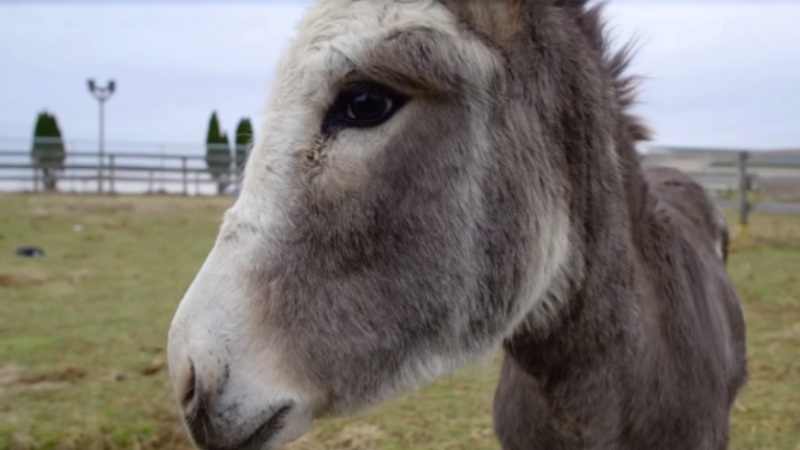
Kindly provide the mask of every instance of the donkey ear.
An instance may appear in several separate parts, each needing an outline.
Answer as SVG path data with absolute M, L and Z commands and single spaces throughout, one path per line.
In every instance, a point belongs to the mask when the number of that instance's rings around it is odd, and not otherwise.
M 513 35 L 522 27 L 525 8 L 529 2 L 542 0 L 443 0 L 461 19 L 473 28 L 500 45 L 510 40 Z

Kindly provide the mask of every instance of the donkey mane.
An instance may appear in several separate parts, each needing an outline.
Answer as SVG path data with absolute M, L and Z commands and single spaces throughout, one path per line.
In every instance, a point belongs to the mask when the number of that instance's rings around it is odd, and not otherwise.
M 586 7 L 590 0 L 563 0 L 569 7 L 578 26 L 588 38 L 591 45 L 599 54 L 607 75 L 612 80 L 616 98 L 624 128 L 632 139 L 636 141 L 646 141 L 652 139 L 652 132 L 639 117 L 629 111 L 637 102 L 638 89 L 642 80 L 640 76 L 627 73 L 634 55 L 634 42 L 629 42 L 616 51 L 612 47 L 612 41 L 607 30 L 607 22 L 603 16 L 606 3 L 599 3 L 591 7 Z
M 635 41 L 629 41 L 618 49 L 613 49 L 613 41 L 610 37 L 607 29 L 608 23 L 604 16 L 607 2 L 601 2 L 588 6 L 594 0 L 551 0 L 553 5 L 562 7 L 568 14 L 587 39 L 587 43 L 595 52 L 602 65 L 606 76 L 612 81 L 616 99 L 624 126 L 630 138 L 636 141 L 646 141 L 652 139 L 652 130 L 645 124 L 641 118 L 631 113 L 630 109 L 637 103 L 638 89 L 642 81 L 642 76 L 629 74 L 628 70 L 635 53 Z
M 631 111 L 638 101 L 638 90 L 643 80 L 641 76 L 629 73 L 629 67 L 635 54 L 635 41 L 629 41 L 617 49 L 607 29 L 607 21 L 604 16 L 606 3 L 589 0 L 497 0 L 497 8 L 488 5 L 472 6 L 476 1 L 450 0 L 437 0 L 445 4 L 460 16 L 462 26 L 483 38 L 485 42 L 495 49 L 503 46 L 501 41 L 513 41 L 515 35 L 533 33 L 540 24 L 534 23 L 540 19 L 536 14 L 543 11 L 544 17 L 563 12 L 566 20 L 565 28 L 573 28 L 578 31 L 580 42 L 575 43 L 576 47 L 591 53 L 591 57 L 597 65 L 598 71 L 594 76 L 612 92 L 609 103 L 599 106 L 614 117 L 614 128 L 612 138 L 617 159 L 616 171 L 622 181 L 627 201 L 627 207 L 632 223 L 636 223 L 648 207 L 647 183 L 643 179 L 636 142 L 652 140 L 652 132 L 642 119 Z M 488 11 L 495 16 L 490 18 L 480 17 Z
M 652 139 L 652 131 L 639 116 L 633 114 L 631 110 L 638 100 L 638 90 L 643 80 L 641 76 L 629 73 L 629 68 L 635 53 L 635 41 L 629 41 L 617 49 L 613 49 L 613 42 L 609 35 L 607 20 L 603 17 L 606 3 L 602 2 L 589 7 L 590 0 L 556 0 L 556 4 L 561 4 L 568 12 L 586 38 L 590 46 L 596 53 L 606 77 L 610 80 L 613 88 L 617 111 L 618 129 L 616 140 L 616 151 L 619 157 L 627 193 L 631 219 L 637 221 L 647 198 L 643 191 L 647 189 L 642 177 L 639 154 L 636 149 L 636 141 L 648 141 Z

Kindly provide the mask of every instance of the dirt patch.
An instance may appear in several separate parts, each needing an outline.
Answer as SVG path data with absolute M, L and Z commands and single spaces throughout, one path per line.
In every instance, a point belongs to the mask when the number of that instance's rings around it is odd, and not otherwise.
M 165 350 L 164 346 L 158 345 L 142 345 L 141 347 L 140 345 L 140 350 L 145 353 L 159 355 L 165 352 Z
M 376 426 L 367 424 L 355 424 L 346 427 L 331 441 L 326 444 L 326 448 L 332 448 L 344 450 L 373 450 L 377 445 L 385 436 L 382 430 Z
M 86 371 L 75 367 L 69 367 L 51 372 L 31 373 L 27 372 L 20 366 L 11 365 L 0 367 L 0 389 L 9 388 L 16 386 L 25 386 L 48 385 L 60 383 L 66 383 L 84 378 L 86 375 Z
M 22 377 L 24 373 L 24 369 L 19 366 L 13 365 L 6 366 L 0 367 L 0 387 L 9 385 L 14 384 Z
M 352 424 L 342 429 L 336 436 L 331 439 L 327 440 L 320 439 L 317 433 L 312 433 L 287 446 L 287 450 L 372 450 L 378 447 L 380 443 L 386 436 L 384 432 L 377 426 L 369 424 Z
M 68 367 L 63 369 L 51 372 L 28 374 L 23 375 L 20 379 L 19 382 L 23 384 L 33 384 L 47 382 L 69 382 L 84 378 L 86 374 L 85 370 L 73 367 Z
M 149 364 L 140 370 L 141 375 L 150 376 L 157 374 L 166 368 L 166 361 L 163 357 L 159 357 Z
M 118 371 L 112 371 L 107 374 L 101 378 L 101 382 L 114 383 L 124 382 L 127 378 L 126 374 Z
M 69 386 L 71 382 L 85 377 L 85 371 L 75 368 L 70 367 L 52 372 L 36 373 L 30 373 L 18 366 L 11 365 L 0 367 L 0 404 L 4 403 L 3 399 L 6 395 L 30 392 L 43 391 L 63 388 Z
M 778 318 L 784 321 L 800 320 L 800 306 L 793 304 L 777 303 L 760 301 L 756 301 L 745 299 L 744 303 L 745 313 L 748 314 L 756 314 L 760 316 L 766 316 Z
M 27 270 L 17 270 L 9 272 L 0 273 L 0 287 L 13 288 L 24 288 L 38 286 L 48 283 L 48 278 L 43 274 L 35 270 L 29 269 Z

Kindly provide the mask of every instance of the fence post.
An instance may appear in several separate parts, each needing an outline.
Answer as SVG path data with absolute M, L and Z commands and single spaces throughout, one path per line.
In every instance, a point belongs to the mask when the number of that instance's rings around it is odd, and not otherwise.
M 39 171 L 35 163 L 33 166 L 33 190 L 36 194 L 40 191 L 39 186 L 40 188 L 39 175 Z
M 188 195 L 188 182 L 187 161 L 187 157 L 183 156 L 185 157 L 182 157 L 182 169 L 183 191 L 183 195 L 186 196 Z
M 199 196 L 200 195 L 199 188 L 200 184 L 199 177 L 199 171 L 197 171 L 194 173 L 195 177 L 195 196 Z
M 110 194 L 114 195 L 115 191 L 115 155 L 111 154 L 113 155 L 109 155 L 109 176 Z
M 739 192 L 739 222 L 738 226 L 740 234 L 747 234 L 748 218 L 751 206 L 749 203 L 748 196 L 750 188 L 749 184 L 750 184 L 747 172 L 747 163 L 749 156 L 748 152 L 743 151 L 738 153 Z
M 164 152 L 165 148 L 164 145 L 160 145 L 159 150 L 160 148 L 160 176 L 159 174 L 160 180 L 160 191 L 167 192 L 165 188 L 165 173 Z

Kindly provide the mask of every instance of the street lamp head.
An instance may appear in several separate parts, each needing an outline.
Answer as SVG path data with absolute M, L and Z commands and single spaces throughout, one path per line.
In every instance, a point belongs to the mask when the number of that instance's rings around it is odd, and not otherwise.
M 87 83 L 89 88 L 90 92 L 94 92 L 96 88 L 96 85 L 94 79 L 88 79 Z
M 114 80 L 111 80 L 108 86 L 109 92 L 113 94 L 115 90 L 116 85 Z

